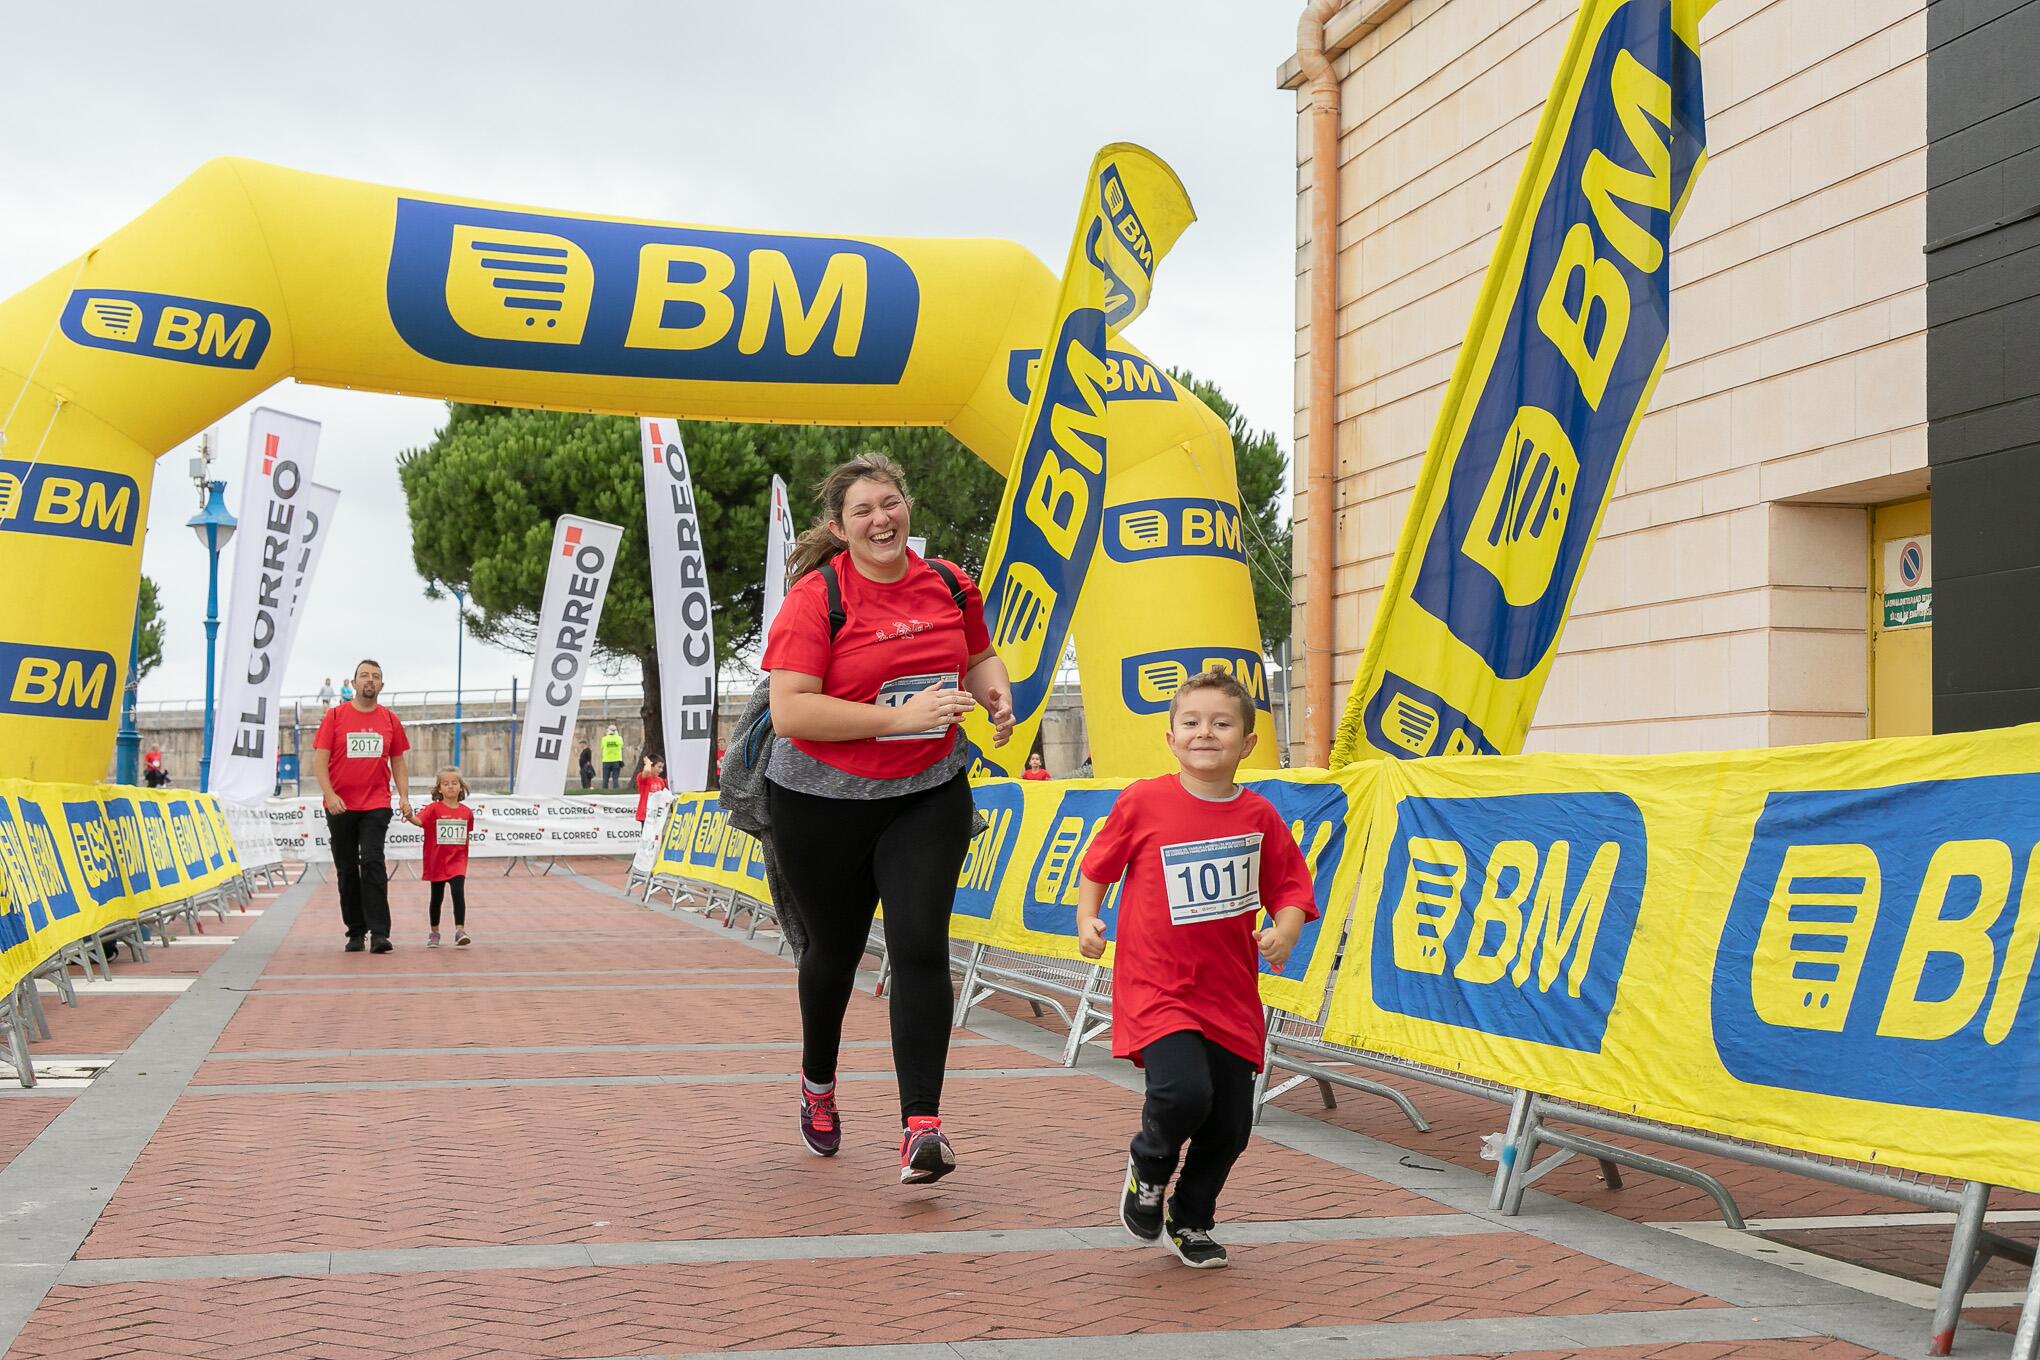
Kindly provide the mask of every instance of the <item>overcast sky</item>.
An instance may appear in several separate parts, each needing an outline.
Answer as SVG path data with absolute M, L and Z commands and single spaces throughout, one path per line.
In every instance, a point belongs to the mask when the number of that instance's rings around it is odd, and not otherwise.
M 1086 166 L 1099 145 L 1125 139 L 1152 147 L 1179 171 L 1201 216 L 1163 265 L 1151 309 L 1128 333 L 1149 354 L 1216 380 L 1254 422 L 1290 445 L 1294 306 L 1294 96 L 1274 88 L 1273 70 L 1293 50 L 1297 0 L 1182 0 L 1170 6 L 1079 0 L 987 5 L 949 3 L 544 3 L 165 4 L 159 2 L 23 6 L 9 14 L 14 65 L 0 92 L 6 174 L 0 177 L 0 297 L 54 270 L 150 205 L 206 159 L 229 153 L 319 172 L 534 207 L 750 228 L 1015 239 L 1060 268 Z M 455 664 L 453 603 L 427 601 L 412 562 L 395 455 L 430 439 L 444 412 L 438 402 L 282 385 L 258 401 L 323 422 L 317 477 L 344 495 L 286 680 L 287 693 L 308 693 L 364 653 L 380 656 L 393 691 L 452 686 Z M 202 693 L 205 554 L 183 522 L 197 507 L 182 447 L 159 462 L 143 562 L 168 602 L 166 662 L 144 685 L 143 700 L 193 699 Z M 467 640 L 469 688 L 524 682 L 529 659 Z M 229 504 L 237 507 L 246 410 L 219 422 Z

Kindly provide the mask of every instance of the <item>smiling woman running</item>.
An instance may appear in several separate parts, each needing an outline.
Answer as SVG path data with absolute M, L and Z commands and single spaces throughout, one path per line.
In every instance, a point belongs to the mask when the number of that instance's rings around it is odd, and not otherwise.
M 970 751 L 956 725 L 981 702 L 1003 746 L 1013 722 L 1008 673 L 990 644 L 977 585 L 949 563 L 925 560 L 907 547 L 911 502 L 900 467 L 883 453 L 865 453 L 833 470 L 817 489 L 824 515 L 798 542 L 791 566 L 792 584 L 771 628 L 763 660 L 777 742 L 765 771 L 770 817 L 787 884 L 811 940 L 797 967 L 803 1034 L 801 1133 L 813 1154 L 833 1156 L 842 1141 L 834 1089 L 842 1024 L 876 906 L 882 897 L 891 983 L 890 1021 L 901 1108 L 901 1181 L 934 1181 L 954 1169 L 955 1155 L 941 1128 L 939 1106 L 953 1010 L 947 933 L 957 880 L 971 835 L 973 804 L 966 777 Z

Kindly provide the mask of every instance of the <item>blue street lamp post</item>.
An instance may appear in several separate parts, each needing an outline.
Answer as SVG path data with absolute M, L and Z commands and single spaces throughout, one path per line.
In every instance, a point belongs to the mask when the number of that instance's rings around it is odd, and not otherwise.
M 122 723 L 117 736 L 115 782 L 124 785 L 135 785 L 140 779 L 140 737 L 136 723 L 136 710 L 141 622 L 140 595 L 138 591 L 129 662 L 122 700 Z
M 460 765 L 462 733 L 462 703 L 465 593 L 457 588 L 455 592 L 457 607 L 456 682 L 454 709 L 454 723 L 451 756 L 451 763 L 456 766 Z
M 198 478 L 203 499 L 202 509 L 187 522 L 207 549 L 209 556 L 208 595 L 205 625 L 207 638 L 204 718 L 200 762 L 200 792 L 208 792 L 215 716 L 216 644 L 219 625 L 218 608 L 219 553 L 233 535 L 237 522 L 223 501 L 224 481 L 206 479 L 201 472 Z M 209 455 L 203 467 L 209 472 Z

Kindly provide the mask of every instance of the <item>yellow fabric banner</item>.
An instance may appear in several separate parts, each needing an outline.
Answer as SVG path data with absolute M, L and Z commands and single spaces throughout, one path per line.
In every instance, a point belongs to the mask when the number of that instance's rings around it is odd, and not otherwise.
M 1706 155 L 1697 26 L 1707 0 L 1586 0 L 1572 31 L 1444 400 L 1331 755 L 1334 769 L 1371 752 L 1403 757 L 1520 751 L 1584 565 L 1631 437 L 1663 368 L 1669 336 L 1669 235 Z
M 208 891 L 239 875 L 242 869 L 218 802 L 207 795 L 111 786 L 65 785 L 0 779 L 0 990 L 8 990 L 63 947 L 148 909 Z
M 1630 758 L 1545 756 L 1383 763 L 1355 923 L 1333 991 L 1328 1038 L 1618 1111 L 1807 1151 L 2040 1191 L 2040 1003 L 2033 965 L 2040 936 L 2040 725 L 1983 733 L 1758 751 Z
M 982 575 L 982 593 L 992 642 L 1010 672 L 1015 720 L 1012 737 L 1005 747 L 993 746 L 991 726 L 980 709 L 965 722 L 965 736 L 977 746 L 979 775 L 1016 774 L 1030 751 L 1069 638 L 1106 517 L 1105 495 L 1113 426 L 1111 389 L 1121 385 L 1109 341 L 1145 308 L 1161 260 L 1196 216 L 1175 173 L 1154 154 L 1129 143 L 1103 147 L 1091 164 L 1055 310 L 1026 391 L 1026 410 Z M 1092 720 L 1110 722 L 1109 705 L 1093 705 Z

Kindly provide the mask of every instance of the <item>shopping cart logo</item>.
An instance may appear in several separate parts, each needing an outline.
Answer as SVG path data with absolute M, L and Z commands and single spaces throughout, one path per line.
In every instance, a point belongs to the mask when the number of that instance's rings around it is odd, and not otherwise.
M 1012 561 L 1004 574 L 991 637 L 1015 679 L 1033 676 L 1044 660 L 1043 652 L 1057 593 L 1033 562 Z
M 478 338 L 572 345 L 582 342 L 594 288 L 594 269 L 586 252 L 572 240 L 556 234 L 462 224 L 453 228 L 453 244 L 444 283 L 447 312 L 464 331 Z
M 80 324 L 85 333 L 94 337 L 126 345 L 136 345 L 141 339 L 145 313 L 141 306 L 131 299 L 108 297 L 88 297 L 83 304 Z
M 1548 413 L 1526 406 L 1511 425 L 1463 545 L 1465 557 L 1485 568 L 1500 584 L 1505 599 L 1513 606 L 1529 605 L 1543 597 L 1549 587 L 1579 476 L 1578 458 L 1563 427 Z
M 2013 1056 L 2040 1031 L 2040 968 L 2035 968 L 2040 912 L 2040 774 L 1926 781 L 1858 790 L 1782 791 L 1767 796 L 1727 912 L 1714 962 L 1710 1013 L 1716 1049 L 1729 1073 L 1746 1082 L 1831 1095 L 2031 1119 L 2034 1093 Z
M 1444 755 L 1497 754 L 1496 749 L 1473 720 L 1432 691 L 1391 672 L 1386 673 L 1363 713 L 1367 741 L 1378 751 L 1404 759 Z
M 1601 1047 L 1641 906 L 1649 851 L 1640 809 L 1626 794 L 1580 793 L 1474 798 L 1406 798 L 1401 801 L 1376 911 L 1371 969 L 1376 1001 L 1383 1009 L 1486 1033 L 1596 1053 Z

